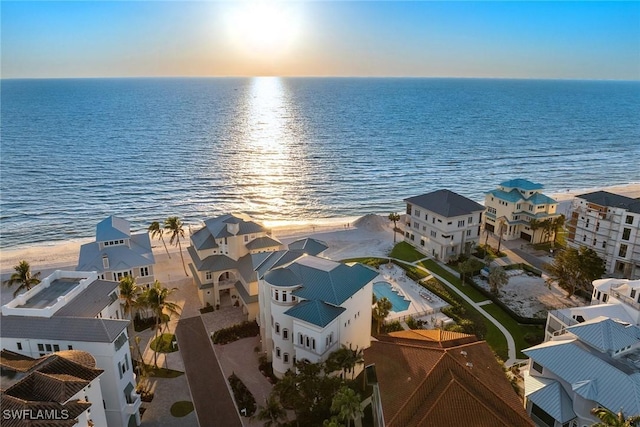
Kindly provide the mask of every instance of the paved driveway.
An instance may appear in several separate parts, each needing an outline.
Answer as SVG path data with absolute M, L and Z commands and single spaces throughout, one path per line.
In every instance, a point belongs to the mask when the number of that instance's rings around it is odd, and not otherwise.
M 185 370 L 200 427 L 212 427 L 216 426 L 227 427 L 241 427 L 242 424 L 228 387 L 213 349 L 212 344 L 200 316 L 180 320 L 176 328 L 177 339 L 184 363 Z

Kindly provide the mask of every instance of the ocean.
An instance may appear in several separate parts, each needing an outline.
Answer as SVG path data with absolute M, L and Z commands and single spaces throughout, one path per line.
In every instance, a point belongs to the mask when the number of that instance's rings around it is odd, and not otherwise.
M 152 221 L 175 215 L 194 225 L 211 216 L 240 211 L 263 221 L 286 221 L 354 216 L 403 210 L 402 199 L 445 187 L 478 201 L 505 179 L 524 178 L 544 184 L 546 192 L 640 182 L 640 82 L 549 80 L 341 78 L 158 78 L 146 79 L 1 80 L 0 223 L 0 248 L 5 249 L 94 236 L 96 224 L 111 213 L 131 220 L 133 230 L 144 229 Z

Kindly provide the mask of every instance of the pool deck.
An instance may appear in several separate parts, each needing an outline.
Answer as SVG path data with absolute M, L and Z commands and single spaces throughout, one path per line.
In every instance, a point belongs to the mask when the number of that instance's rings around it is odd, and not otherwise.
M 422 318 L 443 317 L 439 313 L 442 308 L 449 305 L 437 296 L 411 279 L 407 277 L 405 271 L 394 264 L 385 264 L 380 267 L 380 279 L 389 283 L 401 296 L 410 301 L 409 307 L 406 311 L 397 312 L 391 311 L 387 317 L 387 321 L 404 320 L 410 316 L 416 319 Z

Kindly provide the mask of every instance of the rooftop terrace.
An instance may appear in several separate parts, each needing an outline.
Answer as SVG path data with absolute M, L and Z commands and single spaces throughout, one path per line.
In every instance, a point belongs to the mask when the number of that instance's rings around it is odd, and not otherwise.
M 48 286 L 32 296 L 23 304 L 17 305 L 17 307 L 28 308 L 45 308 L 50 306 L 58 300 L 58 298 L 66 295 L 74 288 L 80 284 L 80 279 L 76 278 L 68 278 L 64 277 L 52 281 Z

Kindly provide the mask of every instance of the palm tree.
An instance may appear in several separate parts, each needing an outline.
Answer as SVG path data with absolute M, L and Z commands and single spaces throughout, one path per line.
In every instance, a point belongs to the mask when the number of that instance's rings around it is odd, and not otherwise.
M 531 218 L 529 222 L 529 226 L 533 233 L 532 234 L 532 242 L 530 243 L 535 243 L 535 232 L 539 229 L 540 229 L 542 225 L 540 221 L 534 218 Z
M 9 279 L 4 283 L 10 287 L 15 284 L 19 284 L 18 288 L 14 291 L 13 296 L 16 297 L 18 293 L 23 290 L 30 290 L 34 286 L 40 283 L 39 277 L 41 273 L 40 272 L 32 274 L 30 270 L 30 264 L 25 260 L 21 260 L 18 265 L 14 266 L 15 273 L 13 273 Z
M 610 410 L 605 408 L 594 408 L 589 412 L 603 422 L 593 424 L 592 427 L 634 427 L 640 424 L 640 416 L 633 416 L 626 418 L 623 413 L 621 408 L 617 414 Z
M 157 221 L 153 221 L 148 228 L 148 232 L 150 233 L 152 238 L 156 238 L 157 235 L 162 242 L 165 248 L 165 250 L 170 260 L 170 258 L 171 258 L 167 248 L 166 243 L 163 238 L 164 231 L 161 227 L 159 222 Z
M 179 315 L 180 311 L 180 307 L 176 304 L 167 300 L 168 298 L 177 288 L 168 289 L 162 286 L 160 282 L 156 280 L 153 286 L 146 290 L 143 298 L 144 302 L 154 314 L 156 318 L 155 339 L 157 339 L 160 331 L 160 325 L 166 312 L 165 328 L 167 328 L 172 314 Z M 154 364 L 156 368 L 158 367 L 157 362 L 157 352 L 154 352 Z
M 400 220 L 400 215 L 397 213 L 390 213 L 388 217 L 389 220 L 393 222 L 394 226 L 394 244 L 396 243 L 396 239 L 397 229 L 396 223 Z
M 498 294 L 499 289 L 503 286 L 507 284 L 509 280 L 508 276 L 502 267 L 495 267 L 490 271 L 488 279 L 490 285 L 491 293 Z
M 138 298 L 140 295 L 140 287 L 136 283 L 134 276 L 125 276 L 120 281 L 119 287 L 120 295 L 119 297 L 124 307 L 124 314 L 129 318 L 130 322 L 127 328 L 129 329 L 133 322 L 132 310 L 138 306 Z M 129 340 L 132 337 L 131 330 L 128 330 Z
M 498 229 L 499 239 L 497 251 L 497 255 L 499 256 L 501 247 L 502 238 L 505 225 L 505 220 L 502 218 L 498 220 Z
M 282 406 L 273 392 L 269 397 L 265 399 L 265 407 L 260 406 L 258 411 L 255 416 L 256 419 L 260 421 L 264 421 L 264 427 L 270 427 L 274 425 L 280 425 L 280 420 L 285 420 L 287 417 L 286 411 Z
M 553 227 L 552 225 L 553 231 L 553 239 L 552 243 L 554 248 L 557 240 L 558 231 L 563 229 L 565 224 L 566 218 L 562 213 L 561 215 L 553 219 L 552 221 Z
M 166 218 L 164 225 L 164 229 L 170 233 L 170 244 L 174 245 L 174 241 L 178 245 L 185 273 L 188 277 L 188 275 L 185 264 L 181 247 L 180 238 L 185 238 L 184 233 L 182 221 L 176 216 Z
M 391 301 L 384 297 L 375 302 L 375 306 L 373 308 L 372 313 L 372 317 L 376 320 L 377 330 L 377 334 L 381 333 L 380 332 L 380 327 L 384 320 L 388 315 L 392 307 L 393 307 Z
M 357 418 L 362 417 L 363 413 L 361 406 L 361 397 L 352 389 L 346 386 L 342 386 L 336 393 L 333 398 L 331 406 L 331 411 L 337 414 L 338 421 L 339 420 L 347 423 L 347 427 L 351 425 L 351 420 L 354 420 L 354 424 Z

